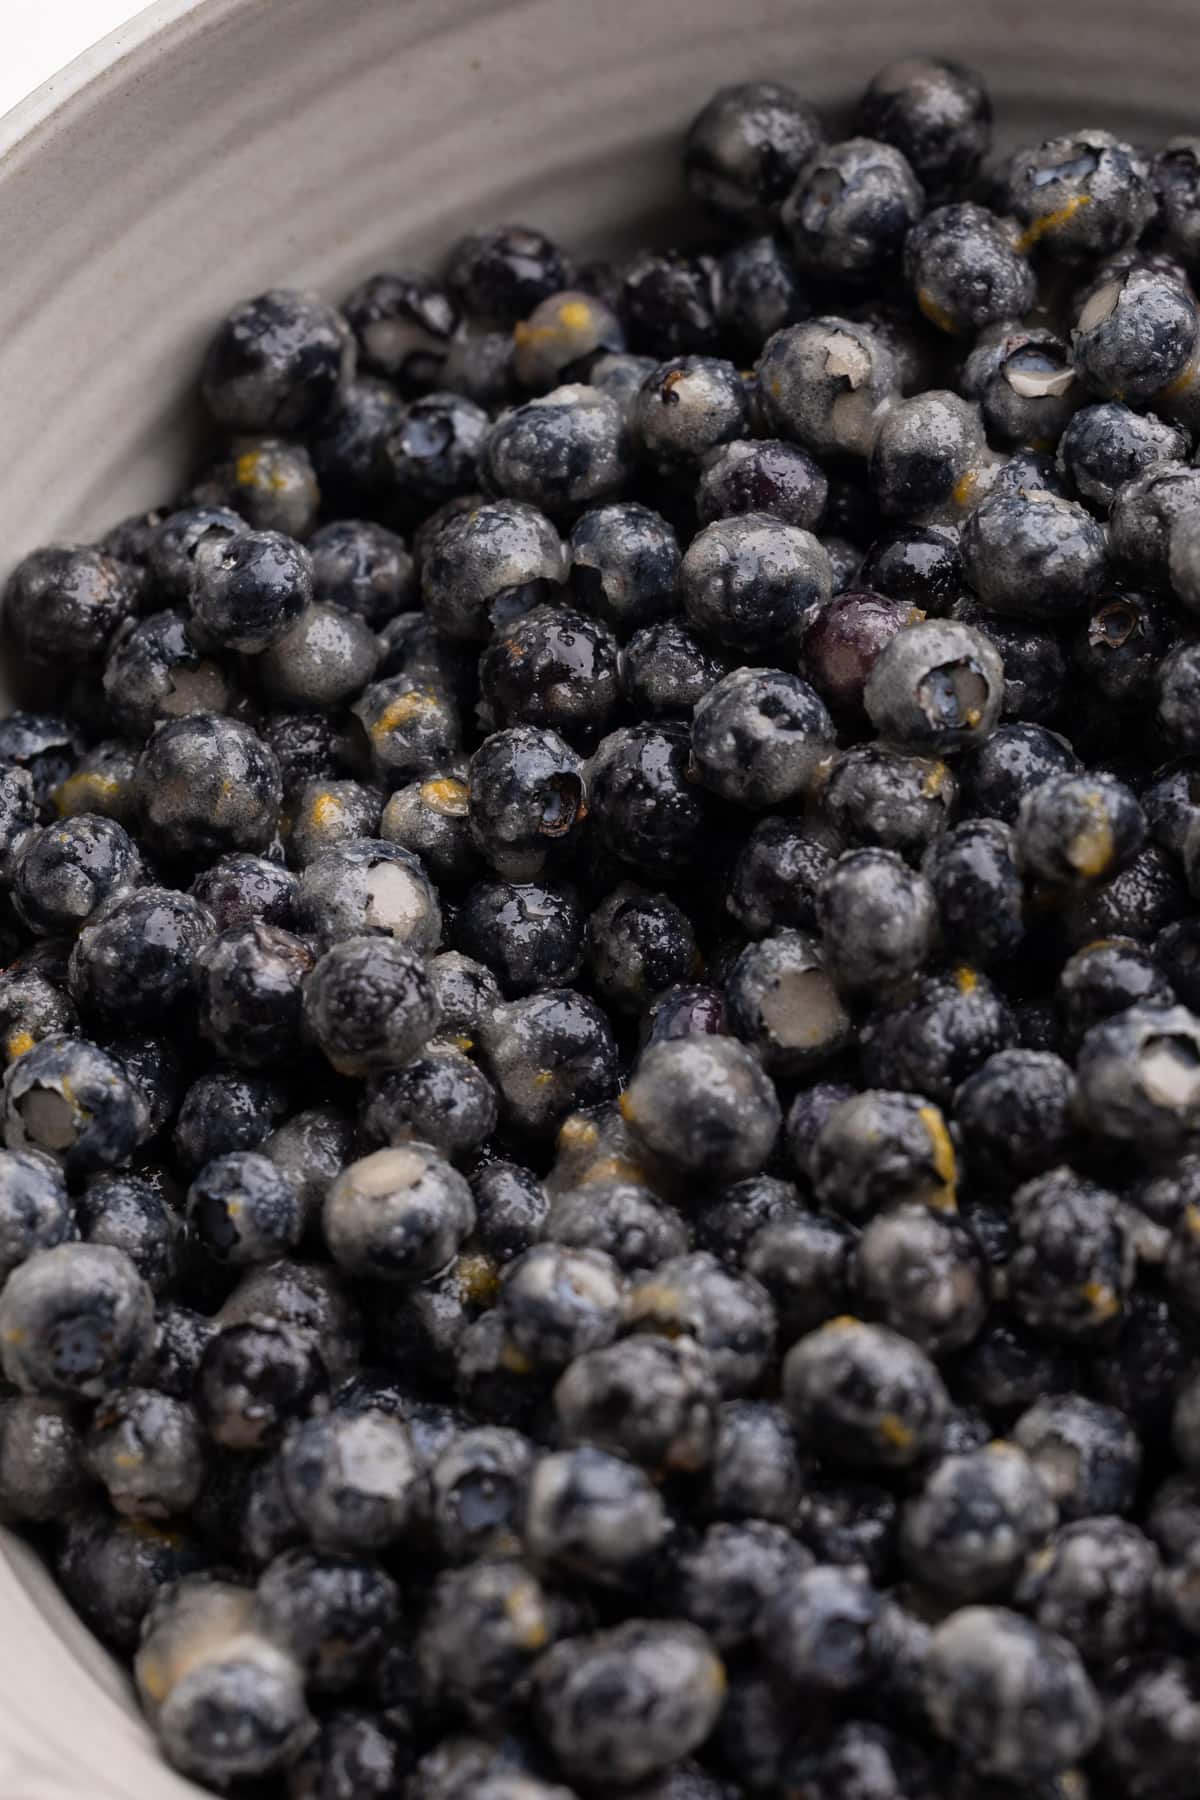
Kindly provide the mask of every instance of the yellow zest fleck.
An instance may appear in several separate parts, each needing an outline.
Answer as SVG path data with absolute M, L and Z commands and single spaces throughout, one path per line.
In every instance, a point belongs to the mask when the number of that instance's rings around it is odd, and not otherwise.
M 572 1115 L 565 1120 L 559 1131 L 559 1142 L 567 1148 L 576 1149 L 588 1148 L 598 1143 L 600 1134 L 596 1123 L 576 1115 Z
M 27 1334 L 22 1328 L 14 1327 L 5 1331 L 3 1335 L 3 1341 L 10 1346 L 19 1347 L 25 1344 L 27 1340 Z
M 470 1052 L 474 1047 L 474 1039 L 470 1036 L 464 1034 L 460 1034 L 452 1037 L 450 1041 L 465 1054 Z
M 128 1521 L 130 1528 L 136 1535 L 144 1540 L 160 1543 L 170 1548 L 177 1550 L 184 1548 L 184 1541 L 179 1533 L 163 1528 L 144 1519 L 132 1519 Z
M 326 792 L 320 794 L 314 799 L 310 811 L 310 817 L 313 824 L 319 827 L 329 826 L 341 818 L 344 809 L 340 800 L 334 795 Z
M 554 1072 L 548 1069 L 538 1070 L 533 1079 L 536 1087 L 545 1088 L 554 1082 Z
M 436 778 L 425 781 L 421 788 L 421 796 L 424 803 L 433 810 L 447 817 L 465 817 L 468 812 L 468 789 L 464 782 L 451 778 Z
M 458 1261 L 457 1272 L 459 1282 L 466 1299 L 479 1304 L 490 1304 L 494 1298 L 499 1284 L 496 1266 L 491 1258 L 479 1252 L 461 1256 Z
M 507 1594 L 504 1601 L 504 1610 L 513 1628 L 514 1639 L 520 1648 L 531 1651 L 541 1649 L 548 1640 L 549 1633 L 536 1590 L 531 1583 L 518 1583 Z
M 939 329 L 950 335 L 957 335 L 957 326 L 951 315 L 940 305 L 927 289 L 919 289 L 917 293 L 917 303 L 922 314 Z
M 138 1667 L 138 1676 L 141 1688 L 154 1703 L 160 1703 L 166 1696 L 168 1689 L 166 1674 L 161 1664 L 155 1659 L 146 1657 L 140 1660 Z
M 975 991 L 978 985 L 978 977 L 975 971 L 965 965 L 960 965 L 953 971 L 953 978 L 958 991 L 965 996 Z
M 269 462 L 257 451 L 246 451 L 238 457 L 235 464 L 235 476 L 238 486 L 266 488 L 273 492 L 283 492 L 289 484 L 287 475 Z
M 905 618 L 905 624 L 910 625 L 922 622 L 926 619 L 927 615 L 925 610 L 915 606 L 911 606 Z
M 928 1203 L 939 1210 L 956 1211 L 956 1160 L 951 1138 L 940 1110 L 936 1106 L 928 1105 L 920 1108 L 917 1114 L 931 1142 L 933 1168 L 942 1186 L 928 1194 Z
M 585 1169 L 578 1179 L 577 1185 L 588 1185 L 595 1182 L 608 1180 L 628 1182 L 640 1185 L 644 1184 L 646 1179 L 645 1170 L 635 1162 L 618 1155 L 600 1159 Z
M 723 1662 L 718 1657 L 712 1657 L 710 1682 L 712 1690 L 716 1695 L 724 1695 L 728 1687 L 728 1680 Z
M 834 1317 L 827 1321 L 824 1329 L 829 1330 L 835 1329 L 840 1330 L 858 1326 L 861 1322 L 855 1315 L 843 1314 Z
M 1084 1285 L 1082 1292 L 1094 1317 L 1101 1321 L 1113 1318 L 1120 1310 L 1120 1301 L 1114 1290 L 1107 1284 L 1093 1281 Z
M 1068 1770 L 1060 1778 L 1060 1787 L 1065 1800 L 1083 1800 L 1086 1792 L 1082 1775 L 1078 1771 Z
M 974 728 L 979 724 L 982 717 L 982 713 L 981 709 L 974 707 L 965 709 L 964 714 L 965 721 L 968 728 Z
M 1083 795 L 1082 803 L 1088 815 L 1087 821 L 1070 842 L 1067 853 L 1068 862 L 1084 877 L 1098 877 L 1107 871 L 1113 861 L 1114 847 L 1111 826 L 1103 797 L 1099 791 L 1093 790 Z
M 1185 1210 L 1184 1220 L 1187 1231 L 1193 1236 L 1200 1236 L 1200 1207 L 1194 1204 L 1189 1204 Z
M 559 309 L 558 317 L 562 325 L 569 331 L 584 331 L 592 321 L 592 312 L 587 303 L 581 300 L 573 300 L 563 304 Z
M 956 505 L 961 508 L 966 507 L 969 503 L 979 480 L 979 474 L 977 470 L 969 469 L 963 473 L 955 484 L 951 494 Z
M 1060 207 L 1033 221 L 1025 231 L 1017 238 L 1015 248 L 1022 256 L 1039 243 L 1043 236 L 1054 232 L 1069 221 L 1077 212 L 1091 203 L 1090 196 L 1081 194 L 1071 197 Z
M 636 1119 L 636 1112 L 632 1101 L 630 1092 L 627 1090 L 621 1094 L 618 1103 L 618 1108 L 622 1118 L 628 1123 L 634 1123 Z
M 435 697 L 427 692 L 410 691 L 399 696 L 389 704 L 370 728 L 370 736 L 378 738 L 418 717 L 436 704 Z
M 525 347 L 554 338 L 558 335 L 556 326 L 548 325 L 534 326 L 525 321 L 520 321 L 513 327 L 513 341 L 519 347 Z
M 529 1373 L 532 1367 L 530 1360 L 514 1345 L 510 1342 L 506 1342 L 500 1352 L 499 1359 L 502 1366 L 510 1372 L 519 1375 L 524 1375 Z
M 114 1464 L 117 1469 L 124 1470 L 132 1470 L 141 1466 L 142 1458 L 136 1454 L 129 1452 L 120 1452 L 114 1458 Z
M 681 1308 L 681 1296 L 677 1290 L 662 1282 L 648 1281 L 637 1287 L 632 1297 L 632 1310 L 636 1316 L 646 1317 L 652 1315 L 659 1319 L 678 1321 Z
M 943 762 L 936 762 L 925 777 L 922 783 L 922 792 L 925 797 L 934 798 L 942 789 L 949 773 L 947 765 Z
M 914 1433 L 899 1416 L 891 1412 L 886 1412 L 881 1416 L 879 1428 L 880 1434 L 888 1444 L 897 1449 L 906 1450 L 911 1447 L 914 1441 Z
M 239 1220 L 244 1211 L 244 1204 L 242 1200 L 238 1199 L 231 1199 L 226 1206 L 226 1212 L 229 1218 L 234 1221 Z
M 112 800 L 120 794 L 120 784 L 115 778 L 91 771 L 83 771 L 69 777 L 54 791 L 53 798 L 55 807 L 60 816 L 68 815 L 80 799 Z
M 10 1060 L 15 1060 L 29 1051 L 34 1045 L 35 1040 L 29 1030 L 21 1030 L 12 1033 L 7 1040 L 6 1045 L 7 1052 Z
M 1197 375 L 1197 366 L 1194 361 L 1190 361 L 1181 372 L 1160 390 L 1160 397 L 1167 398 L 1172 398 L 1187 391 L 1194 385 Z

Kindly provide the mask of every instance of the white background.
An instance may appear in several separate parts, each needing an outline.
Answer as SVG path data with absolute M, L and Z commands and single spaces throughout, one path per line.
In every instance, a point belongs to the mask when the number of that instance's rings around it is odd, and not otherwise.
M 147 0 L 0 0 L 0 17 L 3 23 L 3 53 L 0 57 L 0 114 L 6 111 L 81 52 L 143 9 Z

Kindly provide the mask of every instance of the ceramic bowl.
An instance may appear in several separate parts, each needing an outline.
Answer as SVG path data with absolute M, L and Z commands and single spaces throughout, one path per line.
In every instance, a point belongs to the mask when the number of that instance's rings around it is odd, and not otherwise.
M 88 538 L 123 515 L 171 497 L 188 471 L 196 436 L 190 396 L 199 353 L 215 318 L 233 301 L 275 283 L 315 286 L 336 297 L 355 280 L 399 257 L 420 264 L 474 222 L 520 217 L 584 251 L 679 228 L 678 143 L 685 122 L 715 85 L 756 75 L 788 79 L 824 108 L 847 104 L 878 65 L 913 48 L 960 56 L 985 71 L 1006 141 L 1098 122 L 1148 142 L 1195 127 L 1196 0 L 855 0 L 389 0 L 161 0 L 0 121 L 0 563 L 52 538 Z M 17 1800 L 198 1800 L 199 1790 L 165 1769 L 137 1717 L 124 1676 L 72 1615 L 37 1558 L 0 1532 L 0 1797 Z

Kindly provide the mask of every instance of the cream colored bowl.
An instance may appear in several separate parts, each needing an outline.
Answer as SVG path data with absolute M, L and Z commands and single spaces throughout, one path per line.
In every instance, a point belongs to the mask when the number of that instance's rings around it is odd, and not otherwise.
M 648 231 L 666 237 L 679 195 L 676 148 L 684 122 L 716 84 L 755 75 L 789 79 L 822 106 L 846 103 L 880 63 L 914 47 L 958 55 L 986 72 L 1006 140 L 1099 122 L 1148 141 L 1198 127 L 1194 82 L 1200 27 L 1193 0 L 756 0 L 162 0 L 0 122 L 0 563 L 47 539 L 93 535 L 122 515 L 169 497 L 190 465 L 192 375 L 208 329 L 229 302 L 274 283 L 312 284 L 337 297 L 352 281 L 395 259 L 420 263 L 475 221 L 527 219 L 582 250 Z M 72 1617 L 36 1558 L 0 1532 L 0 1797 L 4 1800 L 181 1800 L 200 1791 L 165 1770 L 135 1715 L 123 1675 Z

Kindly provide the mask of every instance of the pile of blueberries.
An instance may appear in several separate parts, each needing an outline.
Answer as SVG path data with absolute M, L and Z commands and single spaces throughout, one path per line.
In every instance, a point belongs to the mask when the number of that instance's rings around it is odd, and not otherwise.
M 0 723 L 0 1517 L 30 1534 L 89 1626 L 126 1659 L 167 1758 L 210 1787 L 291 1800 L 1194 1800 L 1200 1789 L 1200 819 L 1200 326 L 1200 137 L 1151 152 L 1088 129 L 987 164 L 991 108 L 978 78 L 954 64 L 911 57 L 879 73 L 839 142 L 790 88 L 758 81 L 718 91 L 687 130 L 683 169 L 708 233 L 696 247 L 578 265 L 538 230 L 504 225 L 463 238 L 438 274 L 378 273 L 335 307 L 283 289 L 241 303 L 216 330 L 201 376 L 216 449 L 174 509 L 122 522 L 99 543 L 34 551 L 10 577 L 3 614 L 25 706 Z

